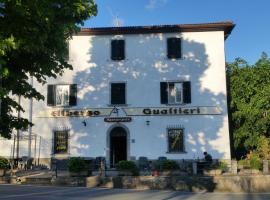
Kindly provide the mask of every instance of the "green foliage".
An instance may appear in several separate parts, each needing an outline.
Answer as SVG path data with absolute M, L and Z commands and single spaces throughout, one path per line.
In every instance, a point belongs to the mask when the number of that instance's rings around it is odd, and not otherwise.
M 179 169 L 179 166 L 177 162 L 173 160 L 165 160 L 163 161 L 157 161 L 156 164 L 157 169 L 161 171 L 166 170 L 174 170 Z
M 132 175 L 138 175 L 138 169 L 136 165 L 133 161 L 123 160 L 119 162 L 116 165 L 116 169 L 120 171 L 127 171 L 132 172 Z
M 5 158 L 4 157 L 0 157 L 0 169 L 7 169 L 9 164 L 8 160 Z
M 244 169 L 258 169 L 258 170 L 262 169 L 262 162 L 258 154 L 259 153 L 254 152 L 250 152 L 247 156 L 247 158 L 245 159 L 240 160 L 239 159 L 238 164 L 243 166 Z
M 70 158 L 70 159 L 68 163 L 68 170 L 71 172 L 79 172 L 87 170 L 87 166 L 85 162 L 82 158 L 77 157 L 74 157 Z
M 258 148 L 259 140 L 262 135 L 269 139 L 270 133 L 270 60 L 264 52 L 261 57 L 254 65 L 250 65 L 245 61 L 239 58 L 234 61 L 234 62 L 227 65 L 227 75 L 229 87 L 229 98 L 231 118 L 231 126 L 233 134 L 234 145 L 238 158 L 246 154 L 247 152 L 255 150 Z
M 260 136 L 259 140 L 258 141 L 258 145 L 256 151 L 258 155 L 261 159 L 266 159 L 264 160 L 270 159 L 270 149 L 269 138 L 267 138 L 264 136 Z
M 17 103 L 15 96 L 21 96 L 25 98 L 33 98 L 37 100 L 42 100 L 45 98 L 29 84 L 29 76 L 33 76 L 36 81 L 41 84 L 45 84 L 48 77 L 56 77 L 63 74 L 65 69 L 72 69 L 72 66 L 66 60 L 68 52 L 67 41 L 71 38 L 73 34 L 80 30 L 79 25 L 83 25 L 83 21 L 97 14 L 97 7 L 94 0 L 75 0 L 71 1 L 41 0 L 0 0 L 0 73 L 1 81 L 0 88 L 0 98 L 2 101 L 1 107 L 0 128 L 0 135 L 10 139 L 10 134 L 13 129 L 17 129 L 26 128 L 30 123 L 25 119 L 18 119 L 14 111 L 24 111 L 23 107 Z
M 215 166 L 214 167 L 215 169 L 219 169 L 223 172 L 227 171 L 228 169 L 228 164 L 226 162 L 222 161 L 220 162 Z

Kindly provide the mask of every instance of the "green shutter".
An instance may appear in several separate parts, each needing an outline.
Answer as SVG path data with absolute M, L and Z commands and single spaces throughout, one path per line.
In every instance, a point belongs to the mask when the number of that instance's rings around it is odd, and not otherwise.
M 47 88 L 47 105 L 50 106 L 55 106 L 55 85 L 48 85 Z
M 112 40 L 111 43 L 111 59 L 114 60 L 124 60 L 125 58 L 125 41 L 123 40 Z
M 183 82 L 183 102 L 186 103 L 191 103 L 191 85 L 190 81 L 185 81 L 187 82 Z
M 76 84 L 72 84 L 70 85 L 70 89 L 69 104 L 71 106 L 76 106 L 77 104 L 77 86 Z
M 170 59 L 176 59 L 181 58 L 181 39 L 179 38 L 168 38 L 167 41 L 167 57 Z
M 167 82 L 160 82 L 160 96 L 161 104 L 167 104 L 168 102 L 168 93 L 167 89 L 168 91 L 168 86 Z

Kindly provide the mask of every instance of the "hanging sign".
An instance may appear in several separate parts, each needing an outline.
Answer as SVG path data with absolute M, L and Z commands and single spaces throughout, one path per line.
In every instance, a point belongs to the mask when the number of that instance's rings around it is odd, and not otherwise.
M 131 122 L 132 120 L 132 118 L 130 117 L 108 117 L 103 119 L 105 120 L 103 121 L 108 122 L 112 122 L 110 123 L 115 122 Z

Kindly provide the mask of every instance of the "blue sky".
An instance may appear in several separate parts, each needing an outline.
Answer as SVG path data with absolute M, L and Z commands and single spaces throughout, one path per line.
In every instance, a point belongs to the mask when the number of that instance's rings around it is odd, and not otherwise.
M 228 21 L 232 21 L 237 25 L 230 36 L 226 41 L 226 61 L 232 61 L 237 57 L 245 58 L 251 65 L 258 59 L 263 51 L 267 53 L 270 57 L 270 0 L 191 0 L 117 0 L 96 0 L 98 7 L 98 14 L 97 16 L 86 21 L 84 27 L 102 27 L 115 26 L 117 23 L 123 26 L 152 25 L 167 24 L 205 23 L 207 22 Z

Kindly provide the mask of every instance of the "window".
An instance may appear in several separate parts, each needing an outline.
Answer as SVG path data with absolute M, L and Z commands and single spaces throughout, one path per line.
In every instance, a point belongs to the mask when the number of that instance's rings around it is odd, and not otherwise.
M 167 129 L 168 135 L 168 152 L 184 152 L 184 133 L 183 128 L 169 128 Z
M 168 38 L 167 41 L 167 57 L 170 59 L 177 59 L 181 58 L 181 39 L 179 38 Z
M 54 134 L 54 154 L 64 153 L 68 153 L 68 131 L 64 130 L 66 131 L 55 131 Z
M 47 100 L 47 105 L 50 106 L 75 106 L 77 103 L 77 85 L 75 84 L 70 84 L 72 85 L 65 84 L 67 85 L 48 85 Z
M 111 104 L 113 105 L 122 104 L 126 104 L 126 84 L 124 83 L 111 83 Z
M 114 60 L 118 61 L 120 60 L 124 60 L 125 58 L 125 41 L 123 40 L 112 40 L 111 43 L 111 59 Z
M 191 85 L 189 81 L 185 81 L 187 82 L 161 82 L 160 85 L 161 100 L 161 104 L 176 104 L 191 103 Z

